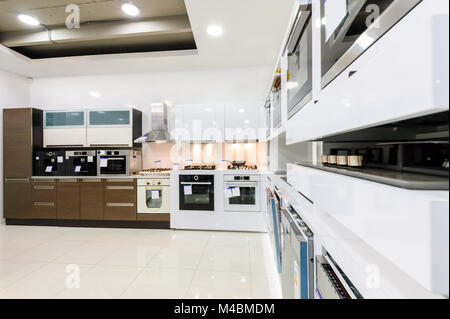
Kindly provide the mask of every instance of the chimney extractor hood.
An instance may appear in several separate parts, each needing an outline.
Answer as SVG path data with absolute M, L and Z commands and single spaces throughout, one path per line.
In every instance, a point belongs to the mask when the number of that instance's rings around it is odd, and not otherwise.
M 150 132 L 139 138 L 135 140 L 135 143 L 161 143 L 170 141 L 170 134 L 168 131 L 168 116 L 167 105 L 164 103 L 160 103 L 156 104 L 151 104 L 151 128 Z

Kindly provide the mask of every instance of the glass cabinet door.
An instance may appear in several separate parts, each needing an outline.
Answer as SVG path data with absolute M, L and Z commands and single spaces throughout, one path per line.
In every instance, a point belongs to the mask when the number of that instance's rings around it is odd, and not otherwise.
M 281 92 L 279 91 L 276 91 L 272 92 L 272 106 L 273 118 L 273 122 L 274 128 L 279 128 L 281 125 L 282 118 L 281 99 Z
M 85 127 L 85 111 L 44 111 L 44 122 L 45 120 L 44 127 L 47 128 L 58 128 L 81 127 Z
M 89 126 L 94 127 L 98 126 L 102 127 L 109 126 L 131 126 L 131 110 L 96 110 L 94 111 L 89 111 Z

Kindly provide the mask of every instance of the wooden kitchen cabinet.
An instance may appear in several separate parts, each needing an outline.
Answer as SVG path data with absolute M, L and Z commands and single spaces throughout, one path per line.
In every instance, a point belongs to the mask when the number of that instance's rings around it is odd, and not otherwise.
M 124 221 L 137 220 L 137 197 L 136 180 L 132 179 L 106 179 L 104 186 L 104 220 L 122 220 Z
M 80 183 L 80 219 L 85 220 L 104 220 L 104 187 L 102 179 L 83 179 Z
M 57 218 L 67 220 L 75 220 L 80 219 L 80 184 L 78 179 L 62 179 L 57 181 Z
M 43 118 L 42 111 L 30 108 L 12 108 L 10 109 L 3 109 L 3 175 L 4 179 L 3 196 L 3 214 L 6 219 L 28 219 L 32 218 L 32 203 L 31 184 L 30 179 L 33 174 L 32 160 L 33 154 L 33 150 L 42 146 L 43 135 L 42 132 L 42 124 Z
M 4 218 L 9 219 L 32 219 L 31 198 L 31 184 L 29 178 L 5 178 L 4 189 Z
M 32 204 L 32 219 L 57 219 L 57 203 L 56 180 L 52 179 L 34 179 L 31 184 Z

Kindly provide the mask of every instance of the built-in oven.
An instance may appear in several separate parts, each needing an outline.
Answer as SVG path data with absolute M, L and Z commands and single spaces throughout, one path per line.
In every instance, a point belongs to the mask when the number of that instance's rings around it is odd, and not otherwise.
M 214 192 L 214 175 L 179 175 L 179 209 L 182 211 L 214 211 L 215 207 Z
M 312 47 L 312 13 L 311 15 L 312 6 L 310 5 L 301 5 L 293 28 L 289 40 L 286 50 L 288 71 L 287 77 L 288 117 L 290 118 L 308 103 L 312 100 L 312 85 L 313 81 L 312 76 L 313 70 Z
M 96 151 L 88 151 L 82 150 L 84 151 L 66 151 L 65 154 L 66 163 L 66 167 L 65 176 L 97 176 L 97 162 Z
M 137 184 L 138 192 L 137 196 L 138 204 L 138 214 L 170 213 L 170 177 L 168 178 L 160 178 L 138 179 Z
M 234 212 L 261 212 L 261 177 L 258 175 L 224 175 L 224 185 L 225 203 L 224 210 Z
M 66 172 L 65 152 L 56 150 L 40 150 L 35 153 L 35 163 L 34 167 L 35 175 L 40 176 L 64 176 Z
M 126 176 L 130 175 L 129 164 L 130 166 L 130 158 L 131 150 L 98 150 L 97 153 L 97 172 L 98 176 Z
M 422 0 L 320 0 L 321 4 L 321 15 L 322 27 L 321 34 L 321 51 L 322 87 L 326 86 L 397 23 Z

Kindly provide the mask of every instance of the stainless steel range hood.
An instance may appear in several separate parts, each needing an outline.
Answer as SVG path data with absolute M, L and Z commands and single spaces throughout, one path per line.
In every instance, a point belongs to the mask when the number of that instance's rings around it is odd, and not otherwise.
M 139 138 L 135 140 L 135 143 L 162 143 L 167 142 L 171 140 L 170 134 L 168 130 L 168 106 L 164 103 L 156 103 L 151 105 L 151 128 L 150 132 Z

